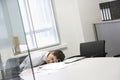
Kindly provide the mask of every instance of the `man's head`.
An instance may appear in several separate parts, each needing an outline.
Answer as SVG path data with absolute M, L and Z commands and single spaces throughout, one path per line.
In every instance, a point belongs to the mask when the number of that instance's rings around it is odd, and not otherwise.
M 50 51 L 47 57 L 46 62 L 47 63 L 51 63 L 63 61 L 65 57 L 64 53 L 60 50 L 53 50 L 55 51 Z

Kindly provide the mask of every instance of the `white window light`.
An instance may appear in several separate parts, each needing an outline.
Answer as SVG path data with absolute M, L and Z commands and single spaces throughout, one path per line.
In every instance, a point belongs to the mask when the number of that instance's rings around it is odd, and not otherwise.
M 23 22 L 26 35 L 26 37 L 29 49 L 41 48 L 50 46 L 55 45 L 60 43 L 58 33 L 56 27 L 55 19 L 53 11 L 53 9 L 52 5 L 51 0 L 18 0 L 20 8 L 20 10 Z M 24 48 L 22 47 L 22 49 L 26 49 Z

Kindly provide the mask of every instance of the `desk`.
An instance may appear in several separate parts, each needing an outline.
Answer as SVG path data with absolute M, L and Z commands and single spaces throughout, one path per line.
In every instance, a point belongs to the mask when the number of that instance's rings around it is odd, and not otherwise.
M 120 58 L 111 58 L 107 57 L 109 58 L 88 58 L 72 63 L 71 63 L 66 67 L 55 72 L 49 74 L 43 75 L 39 75 L 35 74 L 36 76 L 36 80 L 120 80 Z M 30 80 L 30 79 L 32 80 L 32 78 L 27 79 L 27 77 L 28 76 L 24 75 L 26 78 L 25 80 Z M 30 77 L 29 75 L 28 77 Z

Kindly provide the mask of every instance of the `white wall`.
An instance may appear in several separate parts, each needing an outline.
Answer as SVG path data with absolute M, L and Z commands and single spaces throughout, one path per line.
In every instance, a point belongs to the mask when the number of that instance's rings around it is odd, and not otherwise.
M 101 16 L 99 8 L 99 4 L 100 0 L 93 0 L 88 2 L 88 0 L 78 0 L 79 8 L 79 9 L 81 20 L 82 25 L 83 29 L 84 37 L 85 41 L 90 41 L 95 40 L 95 35 L 94 30 L 93 23 L 100 21 L 101 21 Z
M 8 59 L 10 57 L 14 56 L 13 49 L 13 36 L 18 36 L 20 40 L 20 42 L 24 43 L 25 41 L 25 39 L 23 38 L 25 38 L 23 30 L 23 25 L 21 19 L 20 12 L 19 14 L 19 9 L 18 5 L 17 0 L 1 0 L 1 2 L 3 9 L 4 17 L 6 25 L 8 36 L 6 43 L 3 44 L 9 44 L 9 46 L 6 46 L 2 49 L 0 49 L 0 52 L 2 56 L 3 62 L 5 62 L 7 58 Z
M 70 56 L 76 54 L 80 54 L 79 51 L 79 43 L 84 41 L 83 33 L 82 30 L 80 18 L 78 4 L 77 5 L 77 0 L 54 0 L 54 7 L 56 18 L 59 31 L 62 44 L 67 43 L 67 50 L 64 51 L 66 55 L 66 56 Z
M 25 43 L 25 39 L 23 25 L 22 20 L 19 9 L 18 0 L 5 0 L 6 2 L 8 12 L 10 20 L 11 26 L 9 26 L 13 28 L 12 29 L 13 36 L 17 36 L 19 39 L 22 45 L 22 43 Z M 6 18 L 6 20 L 7 20 L 7 19 Z
M 91 41 L 95 40 L 95 36 L 94 32 L 93 23 L 97 22 L 101 20 L 101 17 L 99 7 L 99 0 L 94 0 L 90 1 L 86 0 L 54 0 L 54 4 L 56 15 L 58 25 L 61 39 L 62 43 L 66 43 L 68 44 L 68 48 L 65 52 L 66 55 L 69 56 L 77 54 L 79 54 L 80 50 L 79 52 L 79 44 L 82 42 L 87 41 Z
M 102 20 L 101 17 L 99 6 L 99 3 L 111 1 L 116 1 L 114 0 L 94 0 L 90 1 L 86 0 L 78 0 L 79 14 L 80 12 L 81 23 L 83 30 L 84 40 L 87 41 L 92 41 L 96 39 L 95 36 L 94 30 L 93 23 L 98 22 Z
M 82 42 L 95 40 L 95 36 L 92 24 L 97 22 L 101 20 L 100 11 L 99 12 L 99 7 L 98 3 L 101 1 L 97 0 L 94 0 L 90 1 L 86 0 L 52 0 L 53 2 L 56 18 L 58 28 L 61 40 L 61 44 L 67 44 L 67 49 L 64 50 L 64 52 L 67 58 L 68 57 L 76 54 L 80 54 L 79 47 L 80 43 Z M 15 22 L 14 19 L 11 25 L 13 26 L 17 25 L 15 26 L 20 27 L 22 26 L 22 24 L 18 25 L 15 23 L 16 24 L 12 24 Z M 11 3 L 10 1 L 12 0 L 7 0 L 8 2 L 6 3 Z M 12 20 L 12 17 L 9 18 Z M 14 2 L 14 0 L 11 1 Z M 13 16 L 12 12 L 11 13 Z M 16 15 L 17 17 L 17 14 Z
M 1 38 L 1 40 L 0 40 L 0 49 L 2 49 L 8 47 L 12 45 L 12 43 L 11 40 L 13 39 L 11 37 L 12 36 L 12 29 L 11 29 L 11 25 L 9 21 L 8 11 L 7 11 L 7 6 L 6 6 L 6 3 L 5 0 L 0 0 L 0 3 L 1 3 L 1 14 L 0 15 L 1 17 L 0 23 L 1 25 L 0 25 L 0 32 L 3 33 L 3 34 L 0 35 L 3 35 L 1 36 L 2 38 Z M 2 21 L 1 21 L 2 20 Z M 3 32 L 4 32 L 4 33 Z M 2 37 L 3 36 L 3 37 Z

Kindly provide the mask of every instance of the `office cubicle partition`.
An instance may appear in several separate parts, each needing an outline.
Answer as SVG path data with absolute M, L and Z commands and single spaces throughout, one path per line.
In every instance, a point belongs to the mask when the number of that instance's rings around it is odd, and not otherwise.
M 108 53 L 107 56 L 111 56 L 110 57 L 115 55 L 120 54 L 120 21 L 111 21 L 113 22 L 108 22 L 98 23 L 94 24 L 95 26 L 97 40 L 105 40 L 106 42 L 106 52 Z

